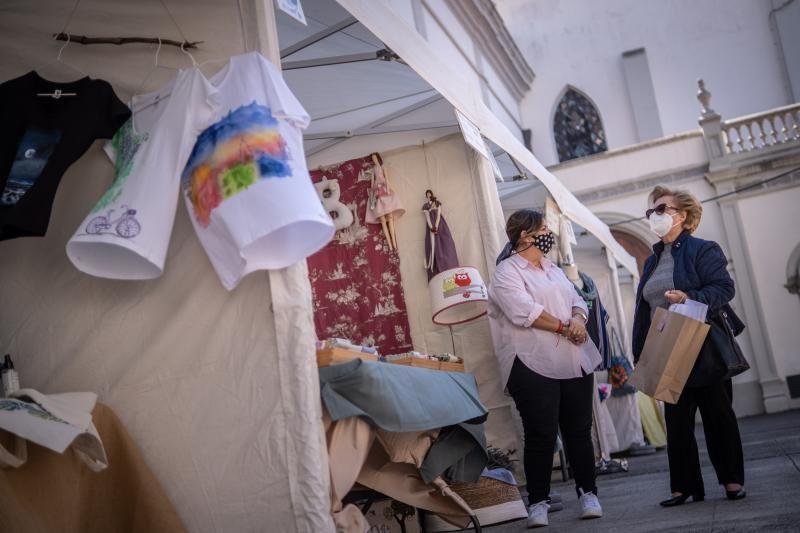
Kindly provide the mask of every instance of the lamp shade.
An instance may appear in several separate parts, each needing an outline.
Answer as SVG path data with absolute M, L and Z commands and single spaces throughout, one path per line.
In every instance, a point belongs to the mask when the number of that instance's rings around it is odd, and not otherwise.
M 478 270 L 471 267 L 458 267 L 441 272 L 432 278 L 429 283 L 433 312 L 432 321 L 440 325 L 452 325 L 464 323 L 478 318 L 486 314 L 488 307 L 488 293 L 486 287 Z

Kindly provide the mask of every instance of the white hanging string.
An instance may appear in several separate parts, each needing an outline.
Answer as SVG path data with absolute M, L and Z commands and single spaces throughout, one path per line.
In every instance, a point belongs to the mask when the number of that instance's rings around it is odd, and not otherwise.
M 60 31 L 53 36 L 53 39 L 56 40 L 59 34 L 66 33 L 69 26 L 82 0 L 76 0 L 70 13 L 63 27 Z M 70 43 L 68 39 L 67 44 Z

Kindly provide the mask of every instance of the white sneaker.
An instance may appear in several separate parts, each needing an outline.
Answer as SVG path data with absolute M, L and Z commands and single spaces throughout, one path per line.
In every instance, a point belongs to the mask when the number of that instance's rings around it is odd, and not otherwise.
M 529 508 L 529 512 L 527 520 L 527 528 L 533 528 L 546 526 L 549 524 L 548 519 L 548 513 L 549 505 L 546 500 L 532 505 Z
M 596 495 L 591 492 L 586 493 L 581 490 L 580 502 L 581 504 L 581 519 L 586 519 L 599 518 L 603 516 L 602 508 Z

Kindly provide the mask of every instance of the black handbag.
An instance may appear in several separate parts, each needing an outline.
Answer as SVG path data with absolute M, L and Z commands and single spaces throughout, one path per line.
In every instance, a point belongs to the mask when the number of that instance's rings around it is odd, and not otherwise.
M 745 357 L 738 343 L 735 338 L 734 327 L 732 319 L 727 310 L 721 309 L 714 318 L 710 322 L 711 327 L 708 336 L 727 370 L 724 379 L 729 379 L 750 369 L 750 366 Z
M 729 308 L 724 307 L 708 318 L 710 328 L 694 366 L 688 378 L 685 386 L 689 388 L 704 387 L 729 379 L 748 370 L 750 367 L 734 337 L 744 329 L 744 325 Z

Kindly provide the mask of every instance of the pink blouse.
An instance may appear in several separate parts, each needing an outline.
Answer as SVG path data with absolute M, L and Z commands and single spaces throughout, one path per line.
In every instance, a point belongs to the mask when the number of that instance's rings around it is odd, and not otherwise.
M 546 258 L 542 258 L 542 268 L 535 267 L 519 255 L 514 255 L 499 264 L 492 278 L 489 290 L 489 310 L 488 315 L 495 353 L 500 365 L 502 384 L 507 383 L 515 357 L 533 371 L 543 376 L 555 379 L 565 379 L 581 377 L 583 372 L 592 373 L 603 360 L 590 338 L 580 346 L 574 345 L 566 338 L 552 332 L 532 327 L 543 311 L 565 322 L 572 318 L 572 307 L 578 307 L 588 314 L 587 306 L 563 271 Z

